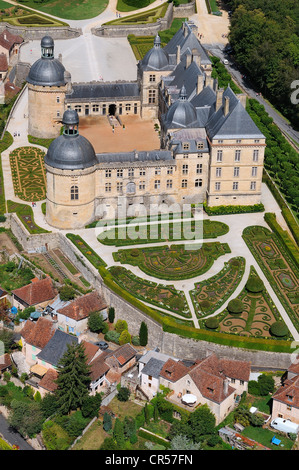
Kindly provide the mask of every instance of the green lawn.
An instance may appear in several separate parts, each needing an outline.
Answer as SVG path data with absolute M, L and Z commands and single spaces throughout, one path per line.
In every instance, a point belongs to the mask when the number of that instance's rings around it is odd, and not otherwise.
M 106 8 L 108 4 L 108 0 L 97 0 L 96 2 L 93 0 L 78 0 L 75 2 L 68 0 L 49 0 L 42 3 L 37 3 L 33 0 L 24 0 L 22 4 L 40 11 L 46 14 L 49 14 L 63 19 L 70 20 L 81 20 L 86 19 L 93 18 L 97 16 L 103 12 Z
M 293 446 L 294 442 L 286 437 L 281 435 L 273 430 L 258 427 L 248 426 L 242 431 L 242 435 L 254 440 L 267 447 L 273 450 L 290 450 Z M 276 446 L 278 445 L 271 444 L 271 439 L 275 436 L 280 440 L 282 445 Z
M 156 0 L 118 0 L 116 9 L 120 12 L 128 12 L 144 8 L 148 6 Z

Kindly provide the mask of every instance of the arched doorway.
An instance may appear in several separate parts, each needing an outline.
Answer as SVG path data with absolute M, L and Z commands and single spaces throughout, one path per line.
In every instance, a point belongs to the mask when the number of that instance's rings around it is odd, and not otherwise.
M 116 105 L 114 104 L 110 104 L 109 107 L 108 111 L 109 115 L 110 115 L 114 116 L 116 112 Z

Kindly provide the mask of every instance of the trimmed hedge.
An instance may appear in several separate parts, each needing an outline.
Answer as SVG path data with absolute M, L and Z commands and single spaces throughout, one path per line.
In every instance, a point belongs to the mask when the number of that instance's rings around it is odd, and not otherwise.
M 288 329 L 286 325 L 281 321 L 277 321 L 273 323 L 270 328 L 270 333 L 275 336 L 279 337 L 283 337 L 287 335 L 288 333 Z
M 287 231 L 282 229 L 282 228 L 277 222 L 275 213 L 265 213 L 264 218 L 267 223 L 272 230 L 279 238 L 285 247 L 287 251 L 292 258 L 298 267 L 299 265 L 299 250 L 290 237 Z
M 263 212 L 265 209 L 263 204 L 262 203 L 253 205 L 235 205 L 237 206 L 232 205 L 208 206 L 206 202 L 204 202 L 203 205 L 205 211 L 209 216 L 218 215 L 222 215 L 237 214 L 246 213 Z
M 247 290 L 252 293 L 257 293 L 261 292 L 264 288 L 264 284 L 263 282 L 258 276 L 252 275 L 248 280 L 245 287 L 246 287 Z
M 236 298 L 234 299 L 233 299 L 228 303 L 227 308 L 228 311 L 233 314 L 239 314 L 243 312 L 244 308 L 243 302 L 240 299 Z

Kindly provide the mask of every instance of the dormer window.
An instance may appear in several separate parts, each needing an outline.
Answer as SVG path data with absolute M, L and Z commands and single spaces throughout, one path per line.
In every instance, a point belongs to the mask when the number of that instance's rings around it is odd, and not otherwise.
M 291 395 L 287 395 L 287 400 L 291 402 L 293 401 L 293 396 Z
M 197 145 L 197 149 L 203 149 L 204 148 L 204 144 L 202 142 L 198 142 Z
M 189 150 L 189 143 L 183 143 L 183 150 Z

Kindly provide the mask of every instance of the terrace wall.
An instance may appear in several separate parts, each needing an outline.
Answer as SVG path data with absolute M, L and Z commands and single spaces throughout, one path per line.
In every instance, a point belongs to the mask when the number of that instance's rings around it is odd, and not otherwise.
M 19 35 L 25 39 L 23 40 L 37 40 L 41 39 L 46 35 L 50 35 L 54 39 L 69 39 L 77 37 L 82 34 L 82 30 L 77 28 L 72 28 L 68 26 L 52 27 L 38 26 L 40 27 L 33 27 L 15 26 L 5 22 L 0 23 L 0 34 L 6 29 L 11 33 L 15 35 Z
M 209 353 L 213 352 L 222 358 L 227 358 L 251 362 L 252 369 L 287 370 L 291 364 L 293 358 L 291 354 L 241 349 L 204 341 L 200 341 L 165 332 L 160 324 L 129 303 L 105 285 L 97 271 L 74 245 L 61 232 L 30 235 L 14 213 L 9 216 L 11 230 L 23 246 L 25 251 L 40 251 L 42 247 L 50 249 L 59 248 L 70 260 L 86 279 L 105 299 L 108 305 L 115 308 L 115 321 L 122 319 L 128 323 L 129 332 L 133 335 L 138 335 L 142 320 L 148 325 L 148 348 L 158 347 L 162 353 L 184 359 L 202 359 Z

